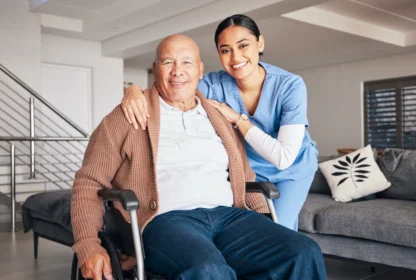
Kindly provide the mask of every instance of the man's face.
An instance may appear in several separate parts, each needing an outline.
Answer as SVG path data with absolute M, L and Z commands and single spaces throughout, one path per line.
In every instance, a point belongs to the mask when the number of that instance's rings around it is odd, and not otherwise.
M 190 39 L 179 37 L 162 42 L 158 49 L 156 60 L 153 65 L 153 71 L 157 87 L 162 97 L 169 103 L 182 103 L 194 100 L 195 92 L 199 81 L 202 77 L 203 73 L 203 64 L 200 59 L 197 45 Z

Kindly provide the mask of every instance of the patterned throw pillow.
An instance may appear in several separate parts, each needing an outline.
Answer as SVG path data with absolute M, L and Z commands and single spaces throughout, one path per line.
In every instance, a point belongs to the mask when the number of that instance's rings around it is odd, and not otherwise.
M 324 162 L 319 164 L 319 168 L 329 184 L 333 198 L 337 201 L 346 202 L 385 190 L 391 185 L 387 180 L 381 171 L 374 159 L 373 152 L 370 145 L 367 146 L 345 156 L 332 160 Z

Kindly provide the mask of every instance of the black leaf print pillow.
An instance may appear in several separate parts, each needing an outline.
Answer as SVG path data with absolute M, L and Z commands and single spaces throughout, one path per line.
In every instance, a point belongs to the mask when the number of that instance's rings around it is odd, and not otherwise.
M 347 155 L 330 161 L 324 162 L 319 164 L 320 169 L 327 181 L 332 193 L 333 198 L 337 201 L 346 202 L 366 196 L 375 193 L 382 191 L 388 188 L 391 184 L 387 180 L 375 161 L 373 156 L 373 152 L 370 145 L 365 147 Z

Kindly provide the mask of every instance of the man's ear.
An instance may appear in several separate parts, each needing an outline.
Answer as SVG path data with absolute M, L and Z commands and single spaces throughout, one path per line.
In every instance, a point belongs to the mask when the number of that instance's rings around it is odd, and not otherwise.
M 204 65 L 202 61 L 201 60 L 200 64 L 199 68 L 200 66 L 200 72 L 199 79 L 202 79 L 203 77 L 204 69 Z
M 260 53 L 264 51 L 265 44 L 264 40 L 264 36 L 262 35 L 259 36 L 258 45 L 259 51 Z

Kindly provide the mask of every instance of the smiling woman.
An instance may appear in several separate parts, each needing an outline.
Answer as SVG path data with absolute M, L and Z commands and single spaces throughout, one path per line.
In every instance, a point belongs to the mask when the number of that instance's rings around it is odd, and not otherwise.
M 228 18 L 219 24 L 215 33 L 215 43 L 220 56 L 221 61 L 223 65 L 231 65 L 231 70 L 244 76 L 242 69 L 249 63 L 248 59 L 244 60 L 237 64 L 233 63 L 232 65 L 229 64 L 232 54 L 233 47 L 242 50 L 247 57 L 255 60 L 250 62 L 257 66 L 259 58 L 256 54 L 251 52 L 258 52 L 261 56 L 264 48 L 264 39 L 254 21 L 245 16 L 234 16 Z M 227 42 L 232 42 L 234 38 L 240 38 L 230 46 Z
M 279 190 L 281 195 L 280 199 L 274 202 L 276 211 L 279 218 L 279 223 L 293 230 L 297 230 L 297 221 L 298 215 L 304 203 L 317 167 L 317 159 L 318 151 L 308 132 L 305 128 L 309 126 L 307 118 L 307 94 L 306 87 L 301 77 L 269 64 L 258 61 L 265 47 L 265 40 L 261 34 L 256 23 L 250 18 L 244 15 L 234 15 L 227 18 L 219 24 L 215 33 L 215 42 L 219 57 L 224 70 L 207 74 L 199 81 L 198 88 L 207 98 L 211 99 L 211 104 L 221 112 L 227 120 L 234 124 L 246 141 L 246 150 L 251 167 L 256 173 L 258 181 L 266 181 L 273 182 Z M 137 129 L 139 124 L 145 129 L 147 118 L 146 103 L 143 98 L 139 87 L 135 86 L 129 88 L 122 102 L 126 117 Z M 174 77 L 179 74 L 178 69 L 186 69 L 186 66 L 178 65 L 171 68 L 170 75 Z M 175 80 L 170 81 L 181 85 L 182 79 Z
M 265 73 L 264 69 L 262 67 L 258 67 L 259 59 L 259 53 L 264 49 L 264 39 L 262 35 L 257 36 L 247 28 L 241 26 L 231 25 L 221 32 L 215 41 L 218 41 L 217 46 L 221 62 L 225 70 L 229 73 L 233 73 L 232 75 L 235 79 L 240 80 L 244 79 L 253 72 L 256 68 L 258 71 L 259 81 L 264 79 Z

